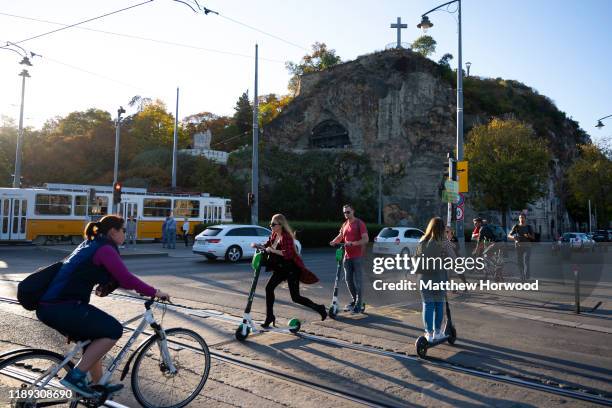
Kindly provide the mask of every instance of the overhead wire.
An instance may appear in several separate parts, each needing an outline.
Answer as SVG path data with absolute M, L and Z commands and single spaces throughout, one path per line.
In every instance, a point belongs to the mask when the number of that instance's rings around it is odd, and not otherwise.
M 72 24 L 66 26 L 58 29 L 47 32 L 33 36 L 19 41 L 13 42 L 14 44 L 18 44 L 38 38 L 52 34 L 69 28 L 75 27 L 82 24 L 96 20 L 115 14 L 137 7 L 150 3 L 154 0 L 146 0 L 144 2 L 111 12 L 92 18 L 85 20 Z
M 245 58 L 254 59 L 253 55 L 242 54 L 233 52 L 207 48 L 193 45 L 157 39 L 130 34 L 114 32 L 86 27 L 75 27 L 82 30 L 83 30 L 127 38 L 173 46 L 175 46 L 197 50 L 222 54 Z M 0 12 L 0 15 L 15 18 L 57 25 L 67 26 L 67 24 L 53 21 L 35 18 Z M 258 59 L 272 62 L 285 64 L 285 61 L 284 61 L 262 57 Z

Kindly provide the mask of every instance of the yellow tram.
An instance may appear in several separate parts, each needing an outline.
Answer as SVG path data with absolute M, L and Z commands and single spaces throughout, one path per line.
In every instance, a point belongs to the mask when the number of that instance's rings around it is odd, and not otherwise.
M 84 227 L 87 222 L 97 219 L 112 212 L 112 186 L 57 184 L 48 183 L 40 188 L 0 188 L 0 242 L 15 241 L 30 241 L 42 243 L 69 239 L 76 243 L 81 241 Z M 187 193 L 152 193 L 143 188 L 123 187 L 118 213 L 126 219 L 132 215 L 137 222 L 137 240 L 149 240 L 160 239 L 162 235 L 161 227 L 164 219 L 172 211 L 177 222 L 177 229 L 179 233 L 186 217 L 189 221 L 191 234 L 195 225 L 201 223 L 232 223 L 231 201 L 225 198 L 213 197 L 206 193 L 199 194 Z

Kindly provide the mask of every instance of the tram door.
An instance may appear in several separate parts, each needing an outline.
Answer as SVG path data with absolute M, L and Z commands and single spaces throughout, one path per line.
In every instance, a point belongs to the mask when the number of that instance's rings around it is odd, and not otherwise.
M 127 224 L 128 217 L 133 217 L 136 221 L 138 218 L 137 203 L 125 202 L 127 203 L 120 203 L 120 213 Z M 137 222 L 136 232 L 136 236 L 138 237 L 138 233 L 139 227 Z
M 122 215 L 123 219 L 127 221 L 128 217 L 134 217 L 134 219 L 138 219 L 137 203 L 132 203 L 129 202 L 125 203 L 120 203 L 120 214 Z
M 18 198 L 0 198 L 0 240 L 26 240 L 26 222 L 27 200 Z

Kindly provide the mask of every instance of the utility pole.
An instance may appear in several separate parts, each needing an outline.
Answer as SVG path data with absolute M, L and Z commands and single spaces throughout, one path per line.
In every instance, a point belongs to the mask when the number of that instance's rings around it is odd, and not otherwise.
M 589 198 L 588 203 L 588 214 L 589 220 L 588 224 L 589 232 L 590 234 L 592 231 L 592 225 L 591 207 L 591 201 Z
M 258 224 L 258 204 L 259 200 L 258 189 L 258 148 L 259 138 L 258 115 L 258 46 L 256 43 L 255 48 L 255 75 L 254 94 L 253 115 L 253 119 L 252 164 L 252 180 L 251 191 L 253 195 L 253 202 L 251 208 L 251 222 L 254 226 Z
M 121 115 L 126 112 L 122 106 L 119 106 L 116 124 L 116 129 L 115 152 L 114 164 L 113 183 L 113 189 L 116 184 L 118 180 L 118 167 L 119 159 L 120 139 L 120 135 Z M 113 213 L 117 214 L 117 206 L 113 203 Z
M 18 75 L 22 77 L 22 90 L 21 95 L 20 114 L 19 121 L 18 136 L 16 150 L 15 170 L 14 173 L 13 188 L 21 188 L 21 166 L 23 143 L 24 130 L 23 127 L 24 100 L 25 94 L 25 79 L 31 77 L 26 69 L 23 69 L 21 73 Z
M 173 141 L 173 145 L 172 168 L 172 190 L 176 189 L 177 167 L 177 151 L 178 129 L 178 120 L 179 98 L 179 89 L 177 86 L 176 103 L 176 107 L 174 128 Z

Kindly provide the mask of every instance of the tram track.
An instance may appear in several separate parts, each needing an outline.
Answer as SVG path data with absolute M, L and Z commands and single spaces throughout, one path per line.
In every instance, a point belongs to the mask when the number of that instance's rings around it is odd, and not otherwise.
M 380 347 L 342 340 L 310 332 L 303 331 L 296 334 L 280 333 L 287 336 L 298 337 L 306 340 L 341 348 L 346 348 L 365 353 L 403 360 L 407 360 L 415 363 L 485 379 L 492 381 L 505 383 L 520 387 L 527 388 L 556 395 L 606 406 L 612 406 L 612 395 L 603 393 L 581 386 L 573 386 L 561 383 L 542 377 L 530 377 L 467 366 L 430 357 L 423 359 L 405 352 Z M 340 392 L 328 386 L 255 364 L 249 361 L 230 356 L 224 353 L 211 350 L 211 356 L 220 361 L 284 380 L 303 386 L 316 389 L 322 392 L 362 404 L 366 406 L 385 407 L 393 407 L 397 405 L 387 405 L 347 392 Z M 204 318 L 211 318 L 233 323 L 242 321 L 240 317 L 230 315 L 224 312 L 195 308 L 188 306 L 172 304 L 171 309 L 193 316 Z M 113 296 L 130 301 L 142 301 L 142 299 L 131 296 L 113 294 Z M 0 301 L 11 303 L 17 303 L 15 299 L 0 297 Z

